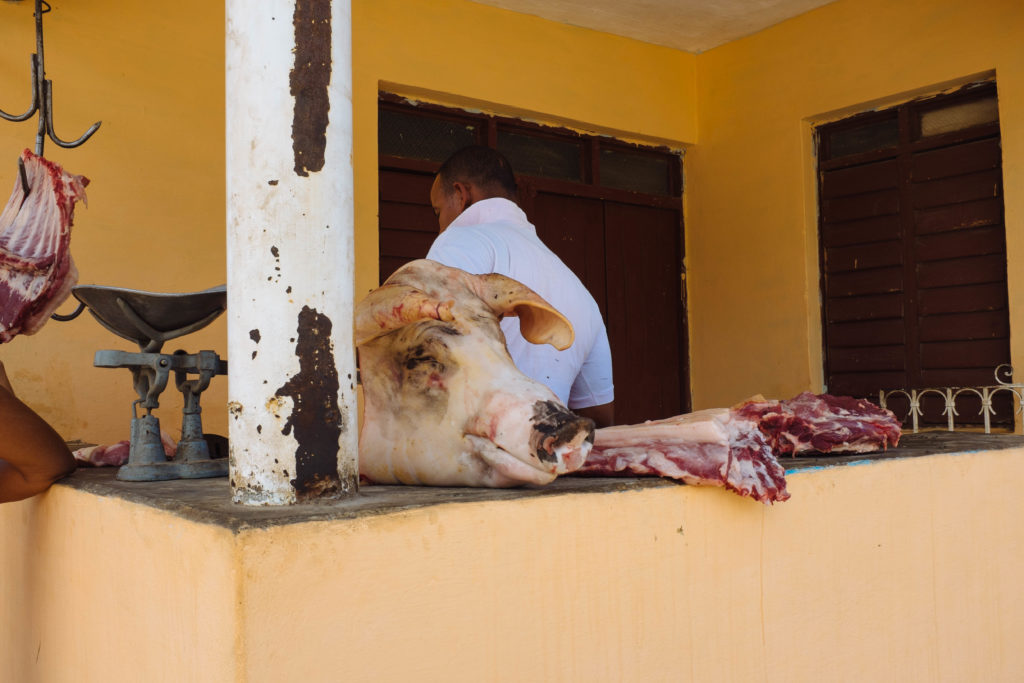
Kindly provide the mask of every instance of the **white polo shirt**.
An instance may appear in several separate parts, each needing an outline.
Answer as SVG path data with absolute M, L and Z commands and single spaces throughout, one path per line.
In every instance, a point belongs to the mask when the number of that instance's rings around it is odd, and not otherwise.
M 511 357 L 520 372 L 548 386 L 569 409 L 584 408 L 611 402 L 614 397 L 611 356 L 606 329 L 596 302 L 579 279 L 537 236 L 535 229 L 518 205 L 504 198 L 491 198 L 477 202 L 466 209 L 436 238 L 427 255 L 428 259 L 475 274 L 498 273 L 512 278 L 528 286 L 564 315 L 574 325 L 575 343 L 566 351 L 558 351 L 549 345 L 536 345 L 526 341 L 519 332 L 519 318 L 506 316 L 501 323 Z

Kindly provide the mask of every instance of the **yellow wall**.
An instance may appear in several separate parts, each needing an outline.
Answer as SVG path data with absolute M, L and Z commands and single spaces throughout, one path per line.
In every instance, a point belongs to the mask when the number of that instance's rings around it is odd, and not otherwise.
M 76 136 L 95 120 L 103 119 L 103 127 L 85 146 L 71 151 L 45 146 L 49 157 L 91 178 L 89 209 L 79 208 L 71 246 L 84 282 L 160 291 L 193 291 L 224 282 L 224 18 L 221 10 L 190 0 L 167 7 L 100 0 L 86 5 L 58 4 L 45 19 L 47 73 L 55 81 L 55 126 L 63 137 Z M 678 147 L 695 136 L 695 56 L 458 0 L 354 0 L 353 9 L 357 298 L 377 284 L 377 95 L 380 88 L 459 106 L 468 106 Z M 128 371 L 92 368 L 92 354 L 99 348 L 135 349 L 84 317 L 72 323 L 50 323 L 35 337 L 20 337 L 0 350 L 17 391 L 67 438 L 106 443 L 127 437 L 130 400 L 134 399 Z M 0 109 L 20 113 L 28 103 L 28 61 L 35 44 L 30 1 L 0 6 Z M 35 124 L 0 122 L 0 151 L 8 151 L 8 171 L 0 171 L 1 191 L 14 184 L 16 154 L 34 144 Z M 225 434 L 226 381 L 217 378 L 203 397 L 205 428 Z M 180 341 L 182 347 L 226 351 L 226 326 L 223 318 L 207 329 Z M 180 428 L 180 394 L 166 390 L 158 415 L 173 434 Z
M 695 408 L 726 405 L 754 393 L 785 395 L 822 387 L 812 123 L 934 90 L 977 74 L 996 72 L 1000 92 L 1009 263 L 1024 261 L 1022 178 L 1024 169 L 1024 53 L 1017 46 L 1024 10 L 1016 0 L 992 0 L 982 10 L 958 0 L 842 0 L 698 56 L 457 0 L 354 0 L 352 6 L 356 200 L 356 296 L 375 286 L 377 266 L 377 92 L 382 89 L 429 100 L 686 149 L 686 220 L 693 399 Z M 98 118 L 104 126 L 83 148 L 63 151 L 48 143 L 47 155 L 92 179 L 89 209 L 79 208 L 72 244 L 83 282 L 165 291 L 191 291 L 224 282 L 224 230 L 223 13 L 193 0 L 166 7 L 98 0 L 85 6 L 59 3 L 46 18 L 48 76 L 54 79 L 57 132 L 72 138 Z M 128 372 L 92 368 L 96 348 L 133 348 L 84 317 L 72 323 L 50 323 L 36 337 L 21 337 L 0 349 L 18 391 L 67 438 L 106 442 L 126 437 L 131 390 Z M 0 108 L 21 112 L 28 99 L 28 55 L 35 49 L 30 2 L 0 5 Z M 0 149 L 8 154 L 7 172 L 0 167 L 1 192 L 14 183 L 16 154 L 34 141 L 34 123 L 0 123 Z M 226 432 L 226 381 L 217 378 L 203 400 L 207 431 Z M 224 319 L 180 345 L 226 351 Z M 1010 267 L 1011 328 L 1022 328 L 1022 277 Z M 173 434 L 179 427 L 180 396 L 170 389 L 158 414 Z M 1024 355 L 1024 338 L 1013 339 L 1013 358 Z
M 163 5 L 97 0 L 88 3 L 56 2 L 44 19 L 46 75 L 54 81 L 55 132 L 66 139 L 74 139 L 96 120 L 104 121 L 98 133 L 80 148 L 65 151 L 47 140 L 44 154 L 73 172 L 89 176 L 89 208 L 79 205 L 72 234 L 72 252 L 80 272 L 80 282 L 158 291 L 195 291 L 225 282 L 224 39 L 223 7 L 192 0 Z M 111 335 L 86 314 L 72 323 L 51 322 L 33 337 L 20 337 L 0 348 L 0 359 L 6 364 L 16 391 L 68 438 L 104 443 L 128 438 L 130 402 L 134 399 L 129 371 L 92 368 L 93 352 L 103 348 L 138 350 L 133 344 Z M 35 48 L 32 1 L 0 3 L 0 108 L 9 113 L 21 114 L 29 106 L 29 59 Z M 36 122 L 0 123 L 0 191 L 4 203 L 15 180 L 17 156 L 23 148 L 34 148 Z M 200 333 L 167 344 L 165 351 L 210 349 L 226 353 L 226 326 L 223 318 Z M 205 428 L 226 434 L 226 379 L 218 378 L 203 397 Z M 181 395 L 171 387 L 164 395 L 158 415 L 170 433 L 179 434 Z M 68 302 L 60 311 L 69 313 L 74 307 Z
M 124 501 L 58 486 L 30 500 L 0 506 L 0 658 L 3 681 L 236 681 L 237 582 L 232 534 L 226 529 L 187 522 L 169 513 Z
M 791 500 L 770 508 L 715 488 L 672 486 L 612 493 L 563 494 L 514 500 L 447 504 L 361 518 L 229 531 L 121 500 L 104 498 L 59 485 L 35 500 L 0 506 L 0 653 L 5 680 L 86 681 L 546 681 L 1011 681 L 1024 669 L 1024 587 L 1018 573 L 1024 558 L 1024 527 L 991 522 L 1021 516 L 1017 482 L 1024 478 L 1024 449 L 886 461 L 788 475 Z
M 1024 27 L 1024 4 L 1014 0 L 971 3 L 960 0 L 841 0 L 744 39 L 727 44 L 698 56 L 699 142 L 687 154 L 687 219 L 693 400 L 695 408 L 730 404 L 756 392 L 780 397 L 823 386 L 817 251 L 817 211 L 811 123 L 910 98 L 994 70 L 998 83 L 1003 155 L 1011 330 L 1024 330 L 1024 278 L 1014 265 L 1024 262 L 1024 62 L 1021 38 Z M 1010 347 L 1016 366 L 1024 365 L 1024 337 L 1016 334 Z
M 695 139 L 696 125 L 694 96 L 696 57 L 690 54 L 459 0 L 353 0 L 353 84 L 355 140 L 357 297 L 377 285 L 377 93 L 381 90 L 444 104 L 524 118 L 678 148 Z

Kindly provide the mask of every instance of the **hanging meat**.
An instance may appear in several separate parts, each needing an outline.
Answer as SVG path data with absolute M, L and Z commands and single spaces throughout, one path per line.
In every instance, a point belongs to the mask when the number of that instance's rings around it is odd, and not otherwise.
M 70 253 L 70 233 L 76 201 L 86 201 L 85 188 L 89 180 L 83 176 L 68 173 L 58 165 L 26 150 L 19 157 L 24 171 L 16 180 L 13 192 L 0 217 L 0 343 L 7 342 L 19 334 L 33 334 L 39 330 L 70 293 L 77 280 L 78 275 Z

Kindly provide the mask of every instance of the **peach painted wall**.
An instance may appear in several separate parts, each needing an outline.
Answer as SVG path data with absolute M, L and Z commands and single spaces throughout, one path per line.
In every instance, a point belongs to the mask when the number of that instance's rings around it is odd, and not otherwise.
M 101 129 L 79 149 L 64 150 L 47 140 L 44 154 L 73 172 L 90 177 L 88 209 L 79 204 L 72 233 L 72 252 L 80 272 L 80 282 L 166 292 L 194 291 L 225 283 L 224 8 L 196 0 L 159 4 L 97 0 L 90 2 L 52 2 L 53 11 L 44 15 L 46 72 L 54 84 L 54 124 L 58 135 L 73 140 L 95 121 L 102 120 Z M 108 348 L 136 351 L 135 345 L 110 334 L 87 314 L 70 323 L 50 322 L 36 336 L 20 337 L 0 348 L 0 358 L 6 365 L 16 391 L 67 438 L 104 443 L 128 438 L 131 401 L 135 398 L 129 371 L 93 368 L 93 351 Z M 0 2 L 0 109 L 20 115 L 30 104 L 30 55 L 36 50 L 32 1 Z M 36 121 L 17 123 L 0 121 L 0 190 L 4 204 L 16 179 L 18 153 L 35 145 Z M 203 398 L 206 431 L 226 434 L 226 378 L 217 378 Z M 165 346 L 165 351 L 212 349 L 226 354 L 226 326 L 223 318 L 201 332 Z M 157 413 L 166 429 L 176 435 L 180 430 L 180 394 L 170 386 Z M 74 310 L 69 301 L 60 312 Z
M 103 497 L 59 485 L 30 500 L 0 505 L 0 677 L 5 681 L 125 681 L 232 681 L 236 679 L 237 598 L 237 563 L 232 553 L 233 535 L 226 529 L 188 522 L 174 515 L 115 498 Z
M 840 0 L 759 33 L 698 55 L 698 143 L 687 154 L 687 219 L 693 400 L 695 409 L 731 404 L 755 393 L 782 397 L 808 389 L 820 391 L 823 383 L 817 248 L 817 212 L 812 124 L 890 104 L 995 73 L 998 85 L 1002 140 L 1011 330 L 1024 330 L 1024 278 L 1014 265 L 1024 262 L 1024 62 L 1021 38 L 1024 27 L 1024 4 L 1014 0 L 967 3 L 957 0 Z M 1024 365 L 1024 336 L 1014 335 L 1010 348 L 1015 365 Z
M 1021 517 L 1019 482 L 1024 476 L 1024 448 L 878 462 L 789 474 L 790 501 L 768 507 L 715 488 L 673 486 L 609 493 L 578 493 L 513 500 L 446 504 L 354 519 L 243 529 L 237 533 L 118 499 L 105 498 L 59 485 L 37 499 L 0 506 L 0 651 L 5 680 L 86 681 L 470 681 L 493 680 L 540 681 L 1012 681 L 1024 670 L 1024 588 L 1018 572 L 1024 560 L 1024 526 L 991 522 Z

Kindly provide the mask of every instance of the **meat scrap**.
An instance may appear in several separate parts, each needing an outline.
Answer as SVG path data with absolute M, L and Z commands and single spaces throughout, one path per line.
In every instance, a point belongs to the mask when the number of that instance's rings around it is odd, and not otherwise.
M 881 450 L 898 445 L 901 434 L 900 423 L 891 411 L 881 408 L 865 399 L 804 392 L 791 399 L 781 401 L 751 400 L 733 408 L 734 412 L 739 416 L 756 421 L 775 455 L 792 455 L 808 452 L 831 453 L 863 453 Z
M 113 444 L 83 447 L 73 451 L 73 455 L 80 467 L 85 466 L 101 467 L 108 466 L 121 466 L 128 462 L 130 453 L 130 441 L 123 440 Z M 173 459 L 177 450 L 177 443 L 173 437 L 161 429 L 160 436 L 165 455 L 169 459 Z
M 60 166 L 37 155 L 26 149 L 21 156 L 29 191 L 26 196 L 21 177 L 16 178 L 13 192 L 0 217 L 0 343 L 9 341 L 19 334 L 34 334 L 46 323 L 50 316 L 68 296 L 79 277 L 70 254 L 70 235 L 75 203 L 86 200 L 85 188 L 89 181 L 85 177 L 65 172 Z
M 788 499 L 784 470 L 773 455 L 756 421 L 737 416 L 731 409 L 710 409 L 640 424 L 609 427 L 596 430 L 593 448 L 578 473 L 609 476 L 650 475 L 669 477 L 690 484 L 718 486 L 767 504 Z

